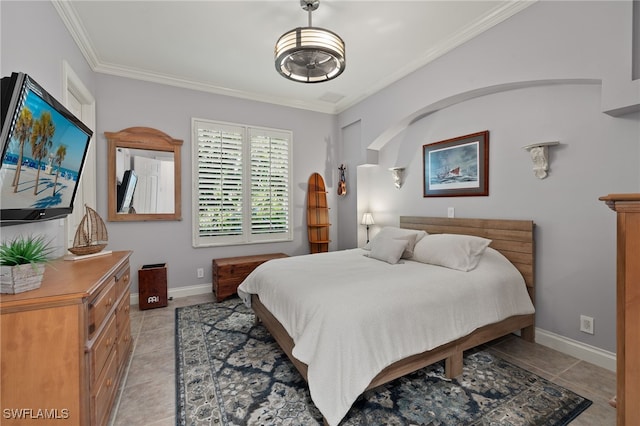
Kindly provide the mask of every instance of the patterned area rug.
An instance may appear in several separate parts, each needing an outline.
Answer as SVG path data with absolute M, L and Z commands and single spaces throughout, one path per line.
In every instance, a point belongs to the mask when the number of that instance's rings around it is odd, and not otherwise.
M 203 304 L 176 309 L 176 417 L 178 425 L 305 425 L 322 425 L 322 417 L 311 401 L 306 383 L 264 327 L 254 324 L 254 315 L 237 297 L 223 302 Z M 465 352 L 463 376 L 453 380 L 444 379 L 444 366 L 441 362 L 367 392 L 358 399 L 342 422 L 340 426 L 376 425 L 565 425 L 591 405 L 591 401 L 482 350 Z

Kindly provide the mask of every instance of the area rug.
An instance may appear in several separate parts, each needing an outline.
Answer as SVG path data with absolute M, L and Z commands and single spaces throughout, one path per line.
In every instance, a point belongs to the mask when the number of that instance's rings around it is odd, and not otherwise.
M 260 425 L 305 426 L 322 425 L 322 416 L 311 401 L 306 383 L 264 327 L 256 324 L 254 314 L 237 297 L 223 302 L 176 308 L 176 419 L 178 425 Z M 354 404 L 340 426 L 370 425 L 558 425 L 566 425 L 591 405 L 591 401 L 508 362 L 485 350 L 478 350 L 465 352 L 463 375 L 451 381 L 444 377 L 444 364 L 440 362 L 365 393 Z

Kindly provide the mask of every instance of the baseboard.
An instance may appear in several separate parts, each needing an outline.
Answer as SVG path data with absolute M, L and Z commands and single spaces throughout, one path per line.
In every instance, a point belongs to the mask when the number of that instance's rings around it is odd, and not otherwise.
M 546 346 L 561 352 L 614 372 L 616 371 L 616 354 L 551 332 L 536 327 L 535 336 L 536 343 Z
M 172 289 L 168 289 L 168 294 L 167 294 L 169 298 L 175 298 L 184 297 L 208 293 L 212 291 L 212 283 L 206 284 L 201 284 L 190 286 L 180 287 Z M 132 293 L 130 296 L 130 303 L 133 305 L 139 305 L 139 293 Z

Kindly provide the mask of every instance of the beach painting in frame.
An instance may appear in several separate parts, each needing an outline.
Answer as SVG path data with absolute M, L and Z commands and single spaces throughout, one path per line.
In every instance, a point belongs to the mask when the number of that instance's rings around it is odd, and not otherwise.
M 424 187 L 423 197 L 454 196 L 488 196 L 488 172 L 489 134 L 488 130 L 476 133 L 458 137 L 430 144 L 423 145 Z

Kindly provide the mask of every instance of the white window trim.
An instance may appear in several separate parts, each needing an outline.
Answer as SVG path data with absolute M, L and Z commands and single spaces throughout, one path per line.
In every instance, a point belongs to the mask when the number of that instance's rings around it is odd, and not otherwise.
M 198 118 L 192 118 L 191 128 L 192 138 L 191 148 L 192 168 L 192 244 L 193 248 L 220 246 L 239 245 L 293 241 L 294 235 L 293 208 L 293 131 L 287 130 L 229 122 Z M 250 129 L 256 129 L 266 132 L 275 132 L 281 134 L 287 134 L 289 139 L 288 164 L 289 179 L 288 184 L 289 199 L 288 197 L 289 224 L 288 233 L 279 233 L 277 239 L 271 234 L 252 234 L 250 227 L 243 226 L 243 236 L 221 236 L 200 238 L 199 233 L 199 200 L 198 143 L 197 124 L 203 122 L 223 127 L 227 126 L 244 128 L 243 137 L 246 142 L 250 139 Z M 243 206 L 251 206 L 251 167 L 244 165 L 243 170 L 243 177 L 244 187 L 250 189 L 243 192 Z M 250 162 L 250 143 L 243 143 L 243 163 Z M 251 224 L 251 207 L 243 209 L 243 225 Z

